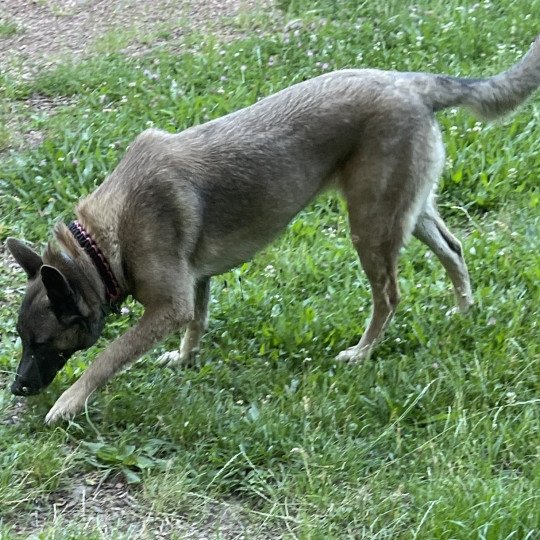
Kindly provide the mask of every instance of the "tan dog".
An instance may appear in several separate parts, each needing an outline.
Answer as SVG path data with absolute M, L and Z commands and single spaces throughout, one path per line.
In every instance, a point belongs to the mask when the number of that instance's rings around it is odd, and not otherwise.
M 465 105 L 481 116 L 491 118 L 510 112 L 537 89 L 540 83 L 540 37 L 520 63 L 503 73 L 485 80 L 462 79 L 439 75 L 362 70 L 337 71 L 297 84 L 235 113 L 174 135 L 155 130 L 145 131 L 135 140 L 116 169 L 97 190 L 77 205 L 78 220 L 68 227 L 59 223 L 42 258 L 20 241 L 8 239 L 8 247 L 30 278 L 17 325 L 23 344 L 23 354 L 12 389 L 15 394 L 30 395 L 47 386 L 74 351 L 94 344 L 103 328 L 105 314 L 129 294 L 145 306 L 144 314 L 137 324 L 110 344 L 69 389 L 61 396 L 46 417 L 46 422 L 72 416 L 82 409 L 91 393 L 173 331 L 188 325 L 177 359 L 187 361 L 198 346 L 206 321 L 210 277 L 226 271 L 247 260 L 283 230 L 291 219 L 328 185 L 338 185 L 348 204 L 352 240 L 371 285 L 374 311 L 360 343 L 338 354 L 341 361 L 358 361 L 367 356 L 400 302 L 396 272 L 399 251 L 411 233 L 428 245 L 443 264 L 453 284 L 459 309 L 465 312 L 473 302 L 468 274 L 459 241 L 450 233 L 436 210 L 433 194 L 444 164 L 444 150 L 434 113 L 447 107 Z

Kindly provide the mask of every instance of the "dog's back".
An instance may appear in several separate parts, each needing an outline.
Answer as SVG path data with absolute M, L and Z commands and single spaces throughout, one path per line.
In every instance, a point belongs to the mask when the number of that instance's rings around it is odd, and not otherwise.
M 421 73 L 406 73 L 366 69 L 337 71 L 297 84 L 244 109 L 174 135 L 154 130 L 146 130 L 134 142 L 117 168 L 103 185 L 79 206 L 79 211 L 89 219 L 88 210 L 102 213 L 93 220 L 109 224 L 108 231 L 131 230 L 143 222 L 167 244 L 182 242 L 183 249 L 190 251 L 193 262 L 200 272 L 219 273 L 249 258 L 283 229 L 293 216 L 336 177 L 348 177 L 351 164 L 366 166 L 372 161 L 387 160 L 390 167 L 395 156 L 404 164 L 412 152 L 411 146 L 431 148 L 437 162 L 443 157 L 433 113 L 445 107 L 463 105 L 484 116 L 492 117 L 509 112 L 535 90 L 540 82 L 540 38 L 521 61 L 505 73 L 486 79 L 465 79 Z M 187 238 L 198 238 L 186 245 L 175 231 L 188 230 Z

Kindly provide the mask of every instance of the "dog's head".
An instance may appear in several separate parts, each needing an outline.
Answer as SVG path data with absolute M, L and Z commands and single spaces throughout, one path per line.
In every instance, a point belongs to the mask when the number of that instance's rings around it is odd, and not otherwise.
M 88 348 L 97 340 L 103 327 L 103 313 L 93 314 L 76 285 L 77 280 L 70 280 L 58 268 L 44 263 L 40 255 L 20 241 L 11 238 L 7 240 L 7 247 L 28 276 L 27 288 L 19 313 L 17 327 L 22 343 L 22 356 L 11 390 L 13 394 L 26 396 L 36 394 L 51 383 L 56 375 L 75 351 Z

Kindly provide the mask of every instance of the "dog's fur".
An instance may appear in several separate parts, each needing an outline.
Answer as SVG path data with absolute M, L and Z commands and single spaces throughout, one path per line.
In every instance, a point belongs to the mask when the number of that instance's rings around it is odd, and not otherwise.
M 244 109 L 174 135 L 149 129 L 135 140 L 118 166 L 101 186 L 77 206 L 77 216 L 110 263 L 124 296 L 130 294 L 146 308 L 140 321 L 103 351 L 76 383 L 63 393 L 46 417 L 47 423 L 79 412 L 92 392 L 176 329 L 188 325 L 177 360 L 186 361 L 197 348 L 205 326 L 210 276 L 222 273 L 247 260 L 282 231 L 289 221 L 324 188 L 336 184 L 347 200 L 352 240 L 372 288 L 373 313 L 360 343 L 338 354 L 340 360 L 357 361 L 367 356 L 394 313 L 399 300 L 396 270 L 399 251 L 412 233 L 430 247 L 443 264 L 453 284 L 459 309 L 465 312 L 473 302 L 467 269 L 459 241 L 448 231 L 435 206 L 434 191 L 444 163 L 444 150 L 434 113 L 447 107 L 465 105 L 482 117 L 493 118 L 511 111 L 536 90 L 540 83 L 540 36 L 522 61 L 504 73 L 484 80 L 463 79 L 440 75 L 380 71 L 372 69 L 337 71 L 297 84 Z M 42 258 L 20 241 L 9 239 L 8 247 L 30 278 L 17 325 L 23 344 L 23 355 L 12 391 L 21 394 L 35 393 L 48 384 L 74 351 L 89 347 L 100 336 L 106 312 L 105 288 L 93 262 L 62 223 L 55 228 L 55 242 L 50 242 Z

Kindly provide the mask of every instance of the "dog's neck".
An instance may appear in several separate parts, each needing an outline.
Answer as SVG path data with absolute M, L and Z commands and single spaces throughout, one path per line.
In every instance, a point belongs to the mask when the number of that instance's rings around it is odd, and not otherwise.
M 75 284 L 78 291 L 85 299 L 92 311 L 107 313 L 117 310 L 123 297 L 120 287 L 116 284 L 115 294 L 114 299 L 109 292 L 99 270 L 91 256 L 65 224 L 59 222 L 54 229 L 54 236 L 57 242 L 50 242 L 43 256 L 45 262 L 55 267 L 66 276 L 69 282 Z
M 108 261 L 90 234 L 84 228 L 79 221 L 74 221 L 67 227 L 79 245 L 89 256 L 96 268 L 104 285 L 107 300 L 111 305 L 115 305 L 121 299 L 122 295 L 121 289 Z

